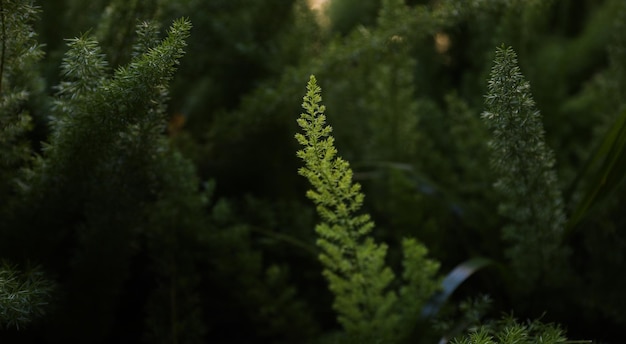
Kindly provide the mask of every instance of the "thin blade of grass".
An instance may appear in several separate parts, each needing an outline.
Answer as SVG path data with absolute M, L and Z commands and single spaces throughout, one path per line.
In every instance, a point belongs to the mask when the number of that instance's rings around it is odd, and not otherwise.
M 476 272 L 490 265 L 495 264 L 493 260 L 481 257 L 476 257 L 463 262 L 455 267 L 442 281 L 442 289 L 433 295 L 422 309 L 422 317 L 429 318 L 437 314 L 442 307 L 452 294 L 459 286 Z
M 580 181 L 585 180 L 587 187 L 584 194 L 570 218 L 567 228 L 569 231 L 588 215 L 590 210 L 596 205 L 610 196 L 615 189 L 623 182 L 626 177 L 626 109 L 619 116 L 616 121 L 603 139 L 599 147 L 588 160 L 575 182 L 573 189 Z

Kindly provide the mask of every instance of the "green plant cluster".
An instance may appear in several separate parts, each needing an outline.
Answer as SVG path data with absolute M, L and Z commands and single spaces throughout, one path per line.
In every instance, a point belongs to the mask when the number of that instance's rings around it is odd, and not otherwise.
M 626 219 L 622 211 L 626 185 L 626 57 L 626 2 L 619 0 L 363 0 L 332 0 L 314 11 L 309 0 L 133 0 L 59 1 L 0 0 L 0 261 L 0 343 L 6 343 L 496 343 L 621 343 L 623 337 L 626 278 L 619 274 L 626 262 Z
M 0 310 L 0 325 L 3 328 L 14 328 L 18 329 L 25 326 L 36 318 L 45 315 L 51 292 L 54 288 L 53 284 L 47 279 L 39 269 L 35 268 L 30 268 L 23 272 L 18 271 L 16 267 L 3 263 L 0 272 L 0 305 L 2 306 Z
M 488 86 L 488 92 L 486 96 L 486 111 L 481 114 L 493 136 L 489 143 L 492 151 L 492 168 L 499 176 L 494 186 L 500 195 L 499 213 L 506 218 L 508 224 L 502 230 L 503 239 L 511 244 L 505 253 L 513 262 L 512 266 L 516 272 L 522 288 L 527 289 L 541 279 L 552 279 L 558 275 L 558 271 L 563 269 L 566 257 L 562 243 L 565 221 L 563 200 L 557 182 L 552 151 L 546 145 L 545 136 L 540 114 L 536 107 L 530 91 L 530 84 L 525 80 L 519 69 L 515 52 L 510 48 L 501 47 L 497 51 Z M 527 257 L 521 261 L 515 257 Z
M 505 316 L 501 320 L 475 330 L 465 337 L 460 339 L 455 339 L 450 343 L 459 344 L 485 344 L 508 343 L 544 343 L 548 344 L 567 343 L 577 343 L 574 341 L 569 341 L 564 337 L 562 329 L 555 325 L 551 324 L 544 324 L 537 320 L 521 323 L 509 316 Z

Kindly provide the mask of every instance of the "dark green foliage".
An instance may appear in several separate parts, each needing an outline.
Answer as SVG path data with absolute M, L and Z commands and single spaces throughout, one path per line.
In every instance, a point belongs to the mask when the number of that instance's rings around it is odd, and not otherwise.
M 28 268 L 25 272 L 20 272 L 16 267 L 3 263 L 0 269 L 0 328 L 13 328 L 20 329 L 35 319 L 46 314 L 46 308 L 51 298 L 51 293 L 53 289 L 53 284 L 43 276 L 43 273 L 37 268 Z
M 376 13 L 380 5 L 380 0 L 367 0 L 363 1 L 349 0 L 338 0 L 330 2 L 325 10 L 326 11 L 330 21 L 332 30 L 342 34 L 348 34 L 355 26 L 360 25 L 368 26 L 374 23 L 376 19 Z
M 27 1 L 0 1 L 0 34 L 1 38 L 0 47 L 0 195 L 7 195 L 15 193 L 18 179 L 17 172 L 29 158 L 31 149 L 26 137 L 32 126 L 32 119 L 28 108 L 41 91 L 41 81 L 37 72 L 37 65 L 44 55 L 36 39 L 36 35 L 32 28 L 33 23 L 37 18 L 38 10 Z M 0 217 L 4 217 L 5 204 L 0 205 Z
M 174 23 L 167 38 L 153 48 L 135 57 L 129 65 L 117 69 L 113 76 L 109 76 L 106 61 L 94 39 L 86 36 L 72 40 L 62 67 L 65 80 L 59 86 L 51 139 L 33 172 L 29 202 L 37 205 L 29 209 L 39 212 L 43 223 L 55 224 L 53 218 L 70 218 L 80 214 L 71 227 L 65 229 L 62 236 L 75 235 L 77 246 L 70 259 L 71 273 L 63 284 L 75 296 L 67 300 L 64 311 L 75 316 L 91 310 L 99 316 L 91 319 L 82 318 L 79 330 L 73 331 L 72 337 L 94 336 L 100 340 L 107 338 L 118 306 L 116 302 L 128 277 L 130 260 L 137 244 L 138 227 L 155 215 L 166 216 L 160 208 L 159 199 L 172 201 L 169 183 L 189 172 L 188 170 L 168 171 L 185 163 L 171 154 L 160 136 L 164 126 L 163 102 L 166 98 L 166 86 L 182 53 L 190 27 L 189 22 L 181 20 Z M 168 224 L 162 218 L 158 225 L 148 227 L 161 241 Z M 161 267 L 158 272 L 171 276 L 171 272 Z M 180 195 L 188 194 L 196 189 L 193 185 Z M 106 261 L 99 260 L 102 255 L 112 257 Z M 166 251 L 161 249 L 154 257 L 163 255 Z
M 571 338 L 622 343 L 626 280 L 620 273 L 626 263 L 623 166 L 624 72 L 624 1 L 620 0 L 380 0 L 333 0 L 321 13 L 309 10 L 309 0 L 258 0 L 42 1 L 40 12 L 31 1 L 3 0 L 1 4 L 0 159 L 0 257 L 8 262 L 0 294 L 38 297 L 12 298 L 20 307 L 2 308 L 0 343 L 331 343 L 368 342 L 426 343 L 457 336 L 457 342 L 539 342 L 543 339 L 565 340 L 556 326 L 500 318 L 502 312 L 514 312 L 517 318 L 559 323 Z M 293 153 L 301 148 L 293 139 L 304 81 L 313 73 L 319 78 L 329 116 L 318 129 L 329 135 L 306 141 L 328 155 L 305 154 L 305 172 L 313 182 L 314 207 L 305 196 L 310 186 L 295 172 L 302 163 Z M 451 289 L 444 285 L 444 303 L 428 297 L 439 287 L 432 274 L 439 264 L 442 281 L 463 281 Z M 470 274 L 459 273 L 463 262 L 491 262 Z M 317 124 L 319 112 L 304 122 Z M 315 171 L 325 171 L 329 179 L 319 179 Z M 438 306 L 429 313 L 423 307 L 434 303 Z M 169 33 L 160 33 L 174 21 Z
M 131 49 L 133 49 L 133 44 L 137 24 L 155 19 L 158 8 L 158 1 L 154 0 L 146 1 L 132 0 L 130 1 L 110 1 L 102 13 L 95 35 L 100 43 L 105 47 L 108 58 L 112 66 L 117 66 L 126 64 L 131 56 Z M 147 42 L 156 42 L 155 30 L 152 28 L 152 38 Z M 145 36 L 146 32 L 137 32 L 138 37 Z M 148 50 L 139 50 L 140 54 Z
M 486 110 L 482 115 L 494 138 L 489 142 L 493 154 L 492 166 L 498 175 L 498 179 L 494 186 L 502 199 L 497 211 L 506 219 L 507 224 L 502 230 L 503 239 L 511 245 L 506 253 L 511 262 L 522 288 L 527 289 L 533 284 L 555 277 L 555 271 L 564 269 L 566 256 L 562 244 L 565 221 L 563 202 L 554 169 L 554 159 L 552 151 L 546 146 L 541 118 L 530 93 L 530 85 L 524 78 L 519 69 L 515 52 L 510 48 L 501 47 L 497 50 L 486 97 Z
M 291 271 L 286 264 L 271 263 L 271 257 L 254 247 L 253 225 L 243 224 L 237 221 L 236 207 L 225 200 L 220 200 L 213 206 L 211 214 L 211 231 L 206 233 L 210 252 L 208 267 L 210 285 L 205 286 L 220 297 L 209 299 L 209 332 L 212 338 L 219 338 L 226 342 L 233 340 L 245 342 L 255 340 L 288 343 L 312 339 L 317 333 L 316 324 L 309 312 L 309 305 L 298 297 L 298 291 L 289 282 Z M 237 331 L 243 323 L 255 330 L 250 333 Z M 255 223 L 263 229 L 266 225 L 260 221 Z
M 521 323 L 512 317 L 508 316 L 488 327 L 482 327 L 471 333 L 463 337 L 454 339 L 451 343 L 458 344 L 482 344 L 517 343 L 524 344 L 543 343 L 547 344 L 568 343 L 561 329 L 557 326 L 550 324 L 544 324 L 537 320 L 526 323 Z
M 35 99 L 41 91 L 40 80 L 36 70 L 37 63 L 42 59 L 43 53 L 35 38 L 36 36 L 31 26 L 37 17 L 39 10 L 27 1 L 0 1 L 0 200 L 0 228 L 5 232 L 12 229 L 8 218 L 16 205 L 14 196 L 19 192 L 23 182 L 19 170 L 25 166 L 30 157 L 31 148 L 26 136 L 32 127 L 31 118 L 28 108 L 35 103 Z M 40 269 L 28 268 L 22 272 L 16 267 L 3 262 L 0 268 L 0 327 L 19 329 L 44 314 L 49 301 L 53 283 L 46 279 Z
M 171 314 L 193 314 L 185 303 L 194 298 L 185 288 L 193 288 L 180 280 L 196 272 L 181 271 L 175 274 L 176 266 L 189 266 L 183 257 L 176 260 L 169 255 L 180 256 L 177 240 L 191 240 L 196 234 L 198 221 L 181 223 L 179 212 L 190 217 L 204 205 L 197 194 L 197 183 L 193 182 L 193 171 L 179 155 L 171 152 L 161 135 L 165 125 L 164 102 L 167 98 L 167 84 L 183 51 L 190 28 L 189 21 L 179 20 L 172 25 L 167 37 L 160 43 L 140 40 L 136 49 L 147 48 L 136 55 L 128 66 L 118 68 L 110 77 L 107 62 L 96 41 L 88 35 L 71 40 L 62 67 L 64 79 L 59 86 L 54 104 L 53 131 L 44 152 L 30 172 L 24 197 L 24 208 L 16 210 L 18 215 L 33 213 L 37 215 L 26 222 L 24 235 L 28 237 L 39 226 L 47 227 L 49 232 L 32 239 L 28 247 L 36 253 L 30 257 L 50 262 L 52 268 L 61 269 L 63 293 L 73 297 L 62 297 L 58 307 L 71 318 L 59 318 L 56 328 L 61 338 L 90 338 L 90 342 L 101 342 L 110 337 L 115 324 L 115 314 L 124 306 L 118 303 L 131 269 L 130 261 L 137 252 L 137 245 L 147 245 L 149 254 L 166 260 L 174 266 L 155 260 L 155 270 L 171 279 L 168 290 L 185 295 L 178 304 L 170 305 L 166 319 L 173 324 L 175 331 L 166 337 L 193 336 L 193 332 L 175 330 L 191 320 Z M 60 258 L 54 251 L 70 249 L 70 256 Z M 182 188 L 181 180 L 189 183 L 190 188 Z M 93 312 L 93 317 L 79 317 L 89 312 Z M 148 238 L 144 243 L 138 240 L 142 235 Z M 177 212 L 168 212 L 175 203 Z M 68 237 L 73 242 L 68 248 Z M 15 228 L 25 225 L 18 222 Z

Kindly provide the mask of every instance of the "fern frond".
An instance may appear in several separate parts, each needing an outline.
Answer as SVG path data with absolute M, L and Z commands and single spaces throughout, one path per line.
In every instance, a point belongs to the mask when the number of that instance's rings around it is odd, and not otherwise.
M 324 266 L 323 274 L 328 279 L 330 289 L 335 295 L 334 309 L 339 313 L 339 322 L 343 325 L 347 332 L 360 338 L 374 338 L 384 333 L 396 319 L 390 313 L 398 297 L 394 293 L 387 290 L 395 275 L 384 263 L 387 247 L 383 244 L 378 244 L 366 237 L 372 230 L 373 223 L 368 215 L 354 215 L 362 206 L 364 197 L 359 184 L 352 181 L 353 173 L 348 162 L 338 157 L 333 138 L 330 134 L 333 129 L 325 123 L 324 107 L 321 103 L 321 90 L 316 81 L 315 77 L 311 75 L 307 88 L 307 92 L 302 105 L 305 111 L 298 120 L 298 124 L 304 130 L 304 134 L 296 133 L 296 140 L 305 147 L 297 152 L 297 156 L 304 160 L 305 166 L 299 169 L 299 174 L 307 178 L 314 189 L 307 192 L 307 196 L 317 205 L 317 210 L 324 222 L 315 228 L 319 236 L 317 243 L 322 250 L 320 260 Z
M 335 296 L 334 308 L 338 313 L 338 319 L 350 337 L 357 340 L 392 342 L 409 334 L 417 321 L 419 310 L 425 301 L 438 287 L 435 275 L 440 264 L 426 258 L 427 249 L 414 239 L 406 239 L 403 243 L 405 255 L 404 264 L 405 268 L 404 277 L 405 283 L 399 293 L 389 288 L 395 278 L 393 271 L 384 263 L 388 245 L 376 243 L 369 235 L 375 225 L 368 214 L 357 214 L 363 204 L 364 196 L 358 183 L 353 182 L 353 173 L 348 162 L 337 156 L 337 150 L 334 145 L 334 138 L 330 135 L 332 128 L 326 124 L 325 108 L 321 103 L 321 91 L 314 76 L 311 75 L 302 107 L 306 110 L 297 121 L 305 134 L 296 133 L 296 140 L 305 147 L 296 153 L 305 162 L 305 166 L 299 169 L 299 173 L 308 179 L 314 188 L 306 194 L 317 205 L 317 210 L 323 222 L 315 228 L 319 238 L 316 242 L 322 251 L 319 258 L 324 267 L 323 273 L 329 282 L 329 287 Z
M 0 267 L 0 328 L 14 328 L 19 329 L 39 317 L 45 314 L 48 303 L 53 287 L 53 283 L 45 278 L 40 270 L 35 268 L 30 268 L 23 272 L 18 271 L 15 267 L 6 263 L 2 263 Z
M 184 54 L 185 41 L 189 34 L 191 23 L 183 18 L 173 23 L 165 39 L 149 49 L 146 41 L 142 44 L 147 50 L 136 56 L 127 66 L 119 67 L 111 78 L 107 72 L 107 63 L 96 40 L 86 35 L 69 41 L 70 49 L 67 53 L 62 68 L 65 79 L 58 88 L 60 97 L 55 104 L 56 120 L 47 153 L 49 168 L 68 168 L 75 161 L 80 161 L 85 168 L 95 164 L 94 159 L 112 155 L 110 150 L 126 138 L 137 135 L 141 132 L 152 137 L 158 137 L 159 132 L 165 127 L 164 107 L 167 84 L 176 70 L 179 60 Z M 53 173 L 58 176 L 66 173 Z
M 493 135 L 489 144 L 492 151 L 492 165 L 499 177 L 494 186 L 502 198 L 498 211 L 509 222 L 502 230 L 502 237 L 511 245 L 506 252 L 520 279 L 526 281 L 530 285 L 540 279 L 550 277 L 548 271 L 554 271 L 555 266 L 563 267 L 565 251 L 562 245 L 562 237 L 565 221 L 562 196 L 557 183 L 557 178 L 554 168 L 555 160 L 553 152 L 546 146 L 540 113 L 536 108 L 530 90 L 530 85 L 524 78 L 518 66 L 516 55 L 512 48 L 501 47 L 496 50 L 495 64 L 492 69 L 485 102 L 487 108 L 482 117 Z
M 461 337 L 457 337 L 450 342 L 453 344 L 507 344 L 511 343 L 530 344 L 540 343 L 545 344 L 570 343 L 566 338 L 563 330 L 558 325 L 543 323 L 539 320 L 528 321 L 525 323 L 520 322 L 511 316 L 505 315 L 503 318 L 489 325 L 482 325 L 476 330 Z

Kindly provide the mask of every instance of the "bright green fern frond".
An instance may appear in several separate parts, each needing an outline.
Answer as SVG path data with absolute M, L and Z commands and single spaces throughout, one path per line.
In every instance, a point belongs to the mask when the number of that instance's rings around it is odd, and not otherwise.
M 365 196 L 360 192 L 361 186 L 357 183 L 352 182 L 353 173 L 348 162 L 339 157 L 336 157 L 337 151 L 334 145 L 334 138 L 330 135 L 332 128 L 325 124 L 324 106 L 320 104 L 321 100 L 320 89 L 317 85 L 314 77 L 312 77 L 307 88 L 307 94 L 304 98 L 303 107 L 306 111 L 297 122 L 306 134 L 296 134 L 297 141 L 305 147 L 297 152 L 297 156 L 304 160 L 306 166 L 299 169 L 299 173 L 310 181 L 314 189 L 307 192 L 307 196 L 317 205 L 318 212 L 327 223 L 348 227 L 344 240 L 355 240 L 369 232 L 372 226 L 367 215 L 353 216 L 360 208 Z M 319 233 L 323 236 L 337 236 L 334 234 Z
M 356 215 L 363 203 L 364 196 L 358 183 L 353 182 L 353 173 L 348 162 L 337 156 L 331 127 L 326 125 L 320 90 L 315 78 L 311 75 L 302 107 L 306 110 L 297 121 L 305 133 L 296 135 L 297 141 L 305 147 L 296 153 L 306 164 L 298 171 L 312 183 L 313 189 L 307 192 L 307 196 L 316 204 L 318 212 L 323 222 L 316 227 L 318 237 L 317 243 L 322 252 L 319 258 L 324 267 L 323 274 L 329 282 L 329 287 L 335 296 L 334 308 L 338 313 L 338 319 L 351 339 L 360 342 L 395 342 L 410 335 L 418 319 L 420 310 L 426 299 L 432 295 L 439 286 L 435 277 L 439 264 L 426 258 L 427 249 L 415 239 L 404 240 L 404 283 L 399 292 L 389 290 L 395 279 L 394 272 L 384 263 L 388 245 L 376 243 L 370 235 L 374 225 L 368 214 Z
M 404 300 L 408 303 L 407 308 L 412 309 L 421 309 L 428 297 L 434 294 L 440 287 L 439 280 L 435 278 L 440 267 L 440 263 L 431 259 L 427 258 L 428 251 L 426 247 L 415 239 L 411 238 L 406 238 L 402 241 L 404 257 L 403 264 L 404 269 L 403 273 L 403 277 L 405 284 L 400 290 L 400 294 Z
M 299 173 L 308 179 L 314 188 L 306 194 L 317 206 L 317 210 L 324 222 L 315 228 L 319 236 L 318 245 L 322 250 L 320 260 L 324 266 L 323 274 L 329 280 L 329 288 L 335 295 L 334 309 L 339 313 L 338 320 L 352 337 L 363 339 L 386 338 L 395 326 L 398 319 L 391 314 L 397 299 L 396 294 L 387 290 L 394 277 L 393 272 L 385 265 L 386 245 L 379 245 L 366 235 L 374 228 L 369 215 L 355 215 L 361 207 L 364 197 L 360 190 L 360 185 L 352 181 L 353 173 L 348 162 L 338 157 L 333 138 L 329 135 L 333 129 L 325 123 L 324 107 L 321 103 L 321 90 L 312 75 L 306 88 L 307 92 L 302 106 L 306 110 L 297 121 L 305 133 L 296 135 L 296 140 L 305 147 L 296 154 L 305 161 L 305 167 L 300 168 Z

